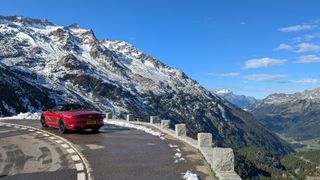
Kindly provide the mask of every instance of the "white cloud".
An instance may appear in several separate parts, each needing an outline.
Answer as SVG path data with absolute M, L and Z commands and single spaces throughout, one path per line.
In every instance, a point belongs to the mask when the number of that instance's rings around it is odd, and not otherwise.
M 320 57 L 316 55 L 307 55 L 305 56 L 300 56 L 298 60 L 294 62 L 297 63 L 320 63 Z
M 297 43 L 299 43 L 305 41 L 310 41 L 320 38 L 320 33 L 315 33 L 311 34 L 306 34 L 302 36 L 298 36 L 293 38 L 293 41 Z
M 304 40 L 307 41 L 311 41 L 317 38 L 320 38 L 320 33 L 315 33 L 313 34 L 308 34 L 304 35 Z
M 299 52 L 311 52 L 309 51 L 315 52 L 319 52 L 320 50 L 320 46 L 315 44 L 307 43 L 301 43 L 296 46 L 298 48 L 297 51 L 297 52 L 301 53 Z
M 286 75 L 282 75 L 266 74 L 253 74 L 249 75 L 242 77 L 247 80 L 253 80 L 261 82 L 270 82 L 285 78 L 287 77 Z
M 294 80 L 290 81 L 293 83 L 301 85 L 320 85 L 320 80 L 315 78 L 307 78 L 309 79 Z
M 246 61 L 244 66 L 243 69 L 245 69 L 260 68 L 265 67 L 278 66 L 282 65 L 286 62 L 288 61 L 285 59 L 279 59 L 265 58 L 261 58 L 259 59 L 253 59 Z
M 288 50 L 289 51 L 293 49 L 293 47 L 292 46 L 288 44 L 283 43 L 281 44 L 273 50 Z
M 315 25 L 305 24 L 301 25 L 298 25 L 286 27 L 280 28 L 279 31 L 284 32 L 292 32 L 305 30 L 309 30 L 314 28 L 318 26 Z
M 229 73 L 225 73 L 217 74 L 209 73 L 209 75 L 219 76 L 224 77 L 236 77 L 240 75 L 240 73 L 234 72 L 227 72 Z

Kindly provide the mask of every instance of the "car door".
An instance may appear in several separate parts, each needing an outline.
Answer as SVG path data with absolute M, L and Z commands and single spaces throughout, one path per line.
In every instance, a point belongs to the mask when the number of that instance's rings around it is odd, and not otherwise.
M 51 109 L 49 112 L 48 110 L 45 114 L 45 116 L 46 124 L 49 126 L 53 126 L 53 121 L 54 113 Z
M 59 126 L 59 121 L 61 118 L 61 111 L 55 111 L 54 113 L 53 111 L 52 122 L 52 126 L 58 128 Z
M 49 126 L 57 128 L 58 126 L 58 121 L 60 118 L 59 113 L 60 115 L 60 111 L 62 108 L 62 106 L 57 106 L 55 107 L 46 113 L 47 114 L 46 121 L 46 122 Z

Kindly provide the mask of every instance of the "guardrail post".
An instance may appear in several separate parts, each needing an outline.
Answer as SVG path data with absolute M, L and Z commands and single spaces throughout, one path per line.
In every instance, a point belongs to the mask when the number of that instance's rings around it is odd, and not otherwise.
M 161 128 L 164 129 L 169 129 L 170 125 L 170 120 L 161 120 Z
M 184 124 L 176 124 L 175 127 L 175 132 L 176 136 L 186 136 L 186 125 Z
M 159 123 L 159 117 L 157 116 L 150 116 L 150 123 L 152 124 Z
M 221 171 L 234 171 L 234 154 L 232 149 L 230 148 L 220 148 L 217 147 L 213 148 L 213 168 L 216 172 Z
M 199 133 L 197 134 L 198 142 L 198 148 L 211 148 L 212 146 L 212 134 L 210 133 Z
M 128 114 L 126 118 L 127 121 L 134 121 L 134 118 L 132 114 Z
M 112 119 L 112 114 L 113 113 L 109 112 L 107 113 L 106 114 L 106 120 L 108 120 Z

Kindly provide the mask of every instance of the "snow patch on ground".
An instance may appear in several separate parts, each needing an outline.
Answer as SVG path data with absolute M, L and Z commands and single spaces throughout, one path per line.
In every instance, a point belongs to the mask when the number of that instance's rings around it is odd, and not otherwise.
M 171 148 L 175 148 L 179 146 L 177 145 L 168 144 L 170 145 L 167 145 Z
M 182 178 L 188 180 L 200 180 L 197 174 L 193 173 L 192 172 L 188 170 L 184 175 Z
M 22 119 L 20 120 L 29 119 L 40 119 L 41 113 L 38 112 L 34 113 L 26 112 L 28 113 L 21 113 L 17 115 L 8 117 L 4 117 L 0 118 L 1 119 Z
M 181 151 L 178 147 L 178 145 L 169 144 L 167 145 L 175 151 L 174 157 L 173 155 L 174 163 L 178 163 L 182 161 L 185 161 L 185 158 L 182 157 L 182 155 Z
M 128 123 L 124 121 L 122 122 L 120 121 L 108 120 L 103 121 L 108 124 L 111 124 L 124 127 L 137 129 L 138 130 L 144 131 L 146 133 L 150 134 L 154 136 L 158 136 L 159 138 L 163 140 L 165 139 L 161 133 L 153 130 L 144 126 L 137 125 Z

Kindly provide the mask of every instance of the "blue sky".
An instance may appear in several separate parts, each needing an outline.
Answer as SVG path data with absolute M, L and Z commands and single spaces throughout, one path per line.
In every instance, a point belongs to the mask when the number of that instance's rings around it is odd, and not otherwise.
M 92 28 L 99 39 L 115 39 L 128 41 L 144 51 L 171 66 L 182 70 L 189 76 L 196 80 L 208 89 L 228 88 L 240 94 L 250 95 L 261 98 L 271 93 L 278 92 L 290 93 L 307 89 L 319 88 L 320 82 L 320 10 L 320 1 L 314 0 L 305 1 L 301 0 L 241 0 L 193 0 L 107 0 L 103 1 L 93 0 L 88 1 L 80 0 L 58 0 L 52 1 L 30 0 L 26 1 L 16 0 L 0 0 L 0 15 L 19 15 L 37 18 L 43 18 L 60 25 L 66 25 L 77 23 L 84 28 Z

